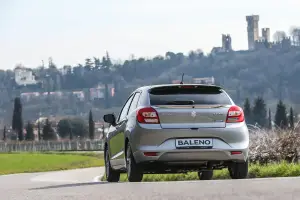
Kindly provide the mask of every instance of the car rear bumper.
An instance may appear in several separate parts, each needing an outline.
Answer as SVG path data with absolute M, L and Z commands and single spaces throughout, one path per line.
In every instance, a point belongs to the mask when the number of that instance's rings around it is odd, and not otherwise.
M 191 162 L 220 161 L 244 161 L 248 158 L 249 144 L 249 135 L 247 127 L 244 123 L 239 124 L 231 124 L 223 128 L 204 128 L 196 130 L 184 129 L 147 129 L 143 128 L 143 130 L 132 134 L 131 143 L 135 159 L 137 163 L 158 161 L 159 162 L 176 162 L 180 163 Z M 176 138 L 211 138 L 213 141 L 213 147 L 210 149 L 177 149 L 175 143 Z M 148 152 L 156 153 L 156 155 L 144 155 Z M 233 154 L 230 152 L 240 152 L 240 154 Z
M 181 163 L 189 162 L 192 163 L 211 161 L 237 161 L 235 162 L 245 161 L 248 157 L 248 149 L 213 149 L 185 150 L 181 150 L 173 149 L 161 151 L 158 149 L 154 149 L 152 150 L 149 149 L 145 150 L 141 150 L 134 152 L 134 156 L 137 163 L 152 161 L 166 162 Z M 152 155 L 148 157 L 147 152 L 158 153 L 154 156 Z M 240 152 L 240 154 L 236 154 L 232 155 L 231 152 Z

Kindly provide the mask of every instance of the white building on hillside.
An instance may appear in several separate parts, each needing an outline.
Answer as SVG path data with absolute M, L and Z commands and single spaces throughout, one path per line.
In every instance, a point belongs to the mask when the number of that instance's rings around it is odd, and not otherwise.
M 37 82 L 33 73 L 31 69 L 24 68 L 18 67 L 14 70 L 15 74 L 15 81 L 17 85 L 24 85 L 24 86 L 28 85 L 32 85 L 37 84 Z
M 215 84 L 215 80 L 214 77 L 204 77 L 202 78 L 193 78 L 193 83 L 198 84 Z

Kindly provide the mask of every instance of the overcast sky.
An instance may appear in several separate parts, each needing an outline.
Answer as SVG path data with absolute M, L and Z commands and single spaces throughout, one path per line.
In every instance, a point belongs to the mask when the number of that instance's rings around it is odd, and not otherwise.
M 21 63 L 28 67 L 36 67 L 41 64 L 43 59 L 47 63 L 48 57 L 52 56 L 54 63 L 60 66 L 67 64 L 74 65 L 78 63 L 83 63 L 85 58 L 94 56 L 101 57 L 108 51 L 113 59 L 128 59 L 132 53 L 137 57 L 152 57 L 158 55 L 164 55 L 166 51 L 182 52 L 186 54 L 189 50 L 200 48 L 207 53 L 215 46 L 221 46 L 221 33 L 229 33 L 232 37 L 232 45 L 235 50 L 247 49 L 247 33 L 245 15 L 260 14 L 259 28 L 271 27 L 271 36 L 277 30 L 283 30 L 289 33 L 289 28 L 300 24 L 300 0 L 228 0 L 224 1 L 218 0 L 0 0 L 0 69 L 13 69 L 17 63 Z

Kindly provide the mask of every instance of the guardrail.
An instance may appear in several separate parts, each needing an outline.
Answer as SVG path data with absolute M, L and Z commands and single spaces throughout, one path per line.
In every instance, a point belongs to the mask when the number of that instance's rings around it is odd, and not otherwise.
M 75 140 L 73 141 L 24 141 L 20 142 L 16 141 L 12 142 L 0 142 L 0 152 L 30 152 L 51 151 L 103 151 L 104 149 L 104 145 L 103 140 Z

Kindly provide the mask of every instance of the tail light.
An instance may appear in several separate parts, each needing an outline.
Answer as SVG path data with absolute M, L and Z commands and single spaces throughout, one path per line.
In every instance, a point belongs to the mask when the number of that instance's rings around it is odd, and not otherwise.
M 231 106 L 228 112 L 227 116 L 226 123 L 232 123 L 243 122 L 245 119 L 243 109 L 238 106 Z
M 142 108 L 137 111 L 137 120 L 139 123 L 148 124 L 158 124 L 160 123 L 157 111 L 154 108 L 150 107 L 145 107 L 147 108 Z

